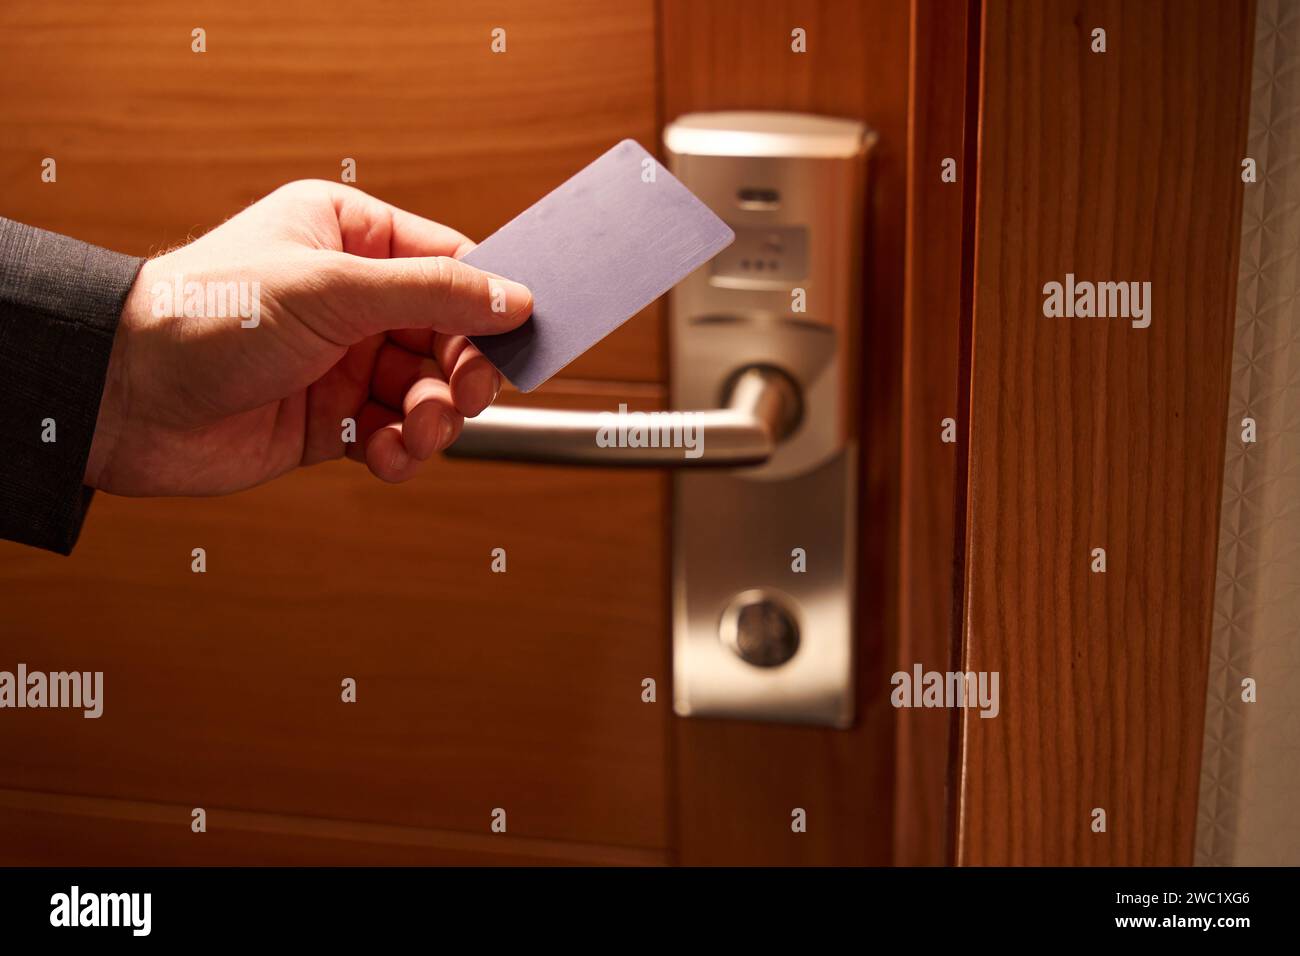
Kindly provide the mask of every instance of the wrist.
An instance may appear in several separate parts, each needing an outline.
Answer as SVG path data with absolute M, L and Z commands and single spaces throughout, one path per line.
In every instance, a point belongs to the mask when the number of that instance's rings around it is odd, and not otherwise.
M 125 422 L 129 395 L 128 381 L 126 373 L 131 329 L 137 324 L 134 317 L 149 311 L 149 294 L 152 260 L 147 260 L 141 267 L 125 299 L 115 330 L 95 427 L 83 480 L 85 485 L 92 488 L 100 488 L 111 468 L 114 454 Z

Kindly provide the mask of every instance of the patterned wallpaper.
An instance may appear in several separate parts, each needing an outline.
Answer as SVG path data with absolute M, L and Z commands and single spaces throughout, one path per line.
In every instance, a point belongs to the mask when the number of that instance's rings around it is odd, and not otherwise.
M 1300 1 L 1259 0 L 1247 158 L 1255 159 L 1257 180 L 1245 186 L 1240 270 L 1221 523 L 1196 854 L 1198 865 L 1300 865 L 1300 655 Z M 1243 441 L 1243 418 L 1255 419 L 1256 442 Z M 1255 702 L 1243 700 L 1246 679 L 1255 681 Z

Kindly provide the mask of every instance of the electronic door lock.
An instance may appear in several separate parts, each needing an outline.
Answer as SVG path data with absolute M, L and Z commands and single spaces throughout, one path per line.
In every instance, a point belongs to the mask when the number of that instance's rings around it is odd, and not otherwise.
M 717 392 L 729 366 L 780 364 L 798 385 L 802 406 L 798 427 L 759 466 L 722 472 L 681 471 L 673 476 L 674 708 L 681 716 L 737 718 L 847 726 L 853 721 L 855 607 L 857 598 L 858 454 L 856 411 L 859 396 L 866 160 L 875 135 L 856 121 L 782 113 L 733 112 L 683 116 L 664 132 L 669 165 L 675 175 L 734 230 L 736 242 L 671 290 L 670 375 L 673 407 L 692 407 Z
M 675 175 L 735 231 L 736 242 L 671 290 L 670 409 L 640 415 L 636 440 L 610 440 L 614 413 L 495 406 L 467 422 L 447 456 L 560 464 L 673 467 L 673 587 L 674 709 L 679 715 L 757 719 L 847 726 L 852 722 L 858 483 L 857 408 L 862 311 L 860 287 L 866 158 L 875 136 L 856 121 L 793 114 L 736 112 L 684 116 L 666 128 L 668 161 Z M 705 445 L 692 458 L 687 429 Z

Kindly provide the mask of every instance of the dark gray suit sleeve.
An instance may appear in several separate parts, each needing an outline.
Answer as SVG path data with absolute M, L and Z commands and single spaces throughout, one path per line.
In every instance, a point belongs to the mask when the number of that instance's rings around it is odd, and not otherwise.
M 92 494 L 83 481 L 117 323 L 126 297 L 144 260 L 123 255 L 0 217 L 0 537 L 68 554 L 77 540 Z

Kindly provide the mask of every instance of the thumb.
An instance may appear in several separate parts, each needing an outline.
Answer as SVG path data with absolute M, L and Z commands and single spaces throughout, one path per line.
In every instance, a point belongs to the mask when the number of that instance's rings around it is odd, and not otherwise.
M 531 314 L 533 303 L 531 293 L 524 285 L 445 256 L 380 259 L 347 256 L 348 261 L 334 276 L 331 290 L 340 296 L 347 307 L 348 332 L 357 339 L 396 329 L 430 329 L 443 333 L 465 335 L 502 333 L 521 325 Z

